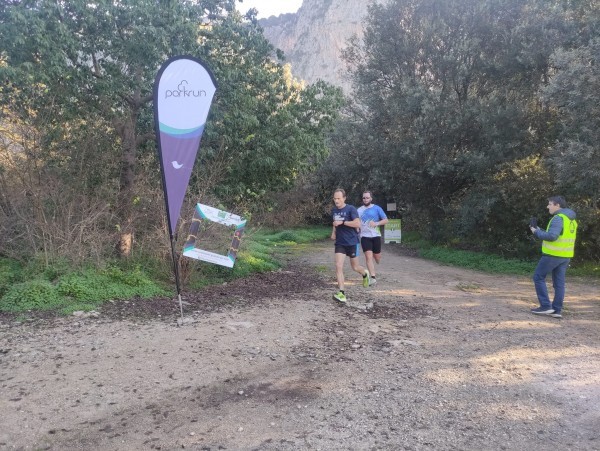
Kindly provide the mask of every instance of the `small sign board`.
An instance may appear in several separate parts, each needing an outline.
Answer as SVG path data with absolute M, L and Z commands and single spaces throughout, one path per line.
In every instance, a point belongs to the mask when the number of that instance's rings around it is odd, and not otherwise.
M 384 242 L 387 243 L 401 243 L 401 219 L 389 219 L 387 224 L 385 225 Z
M 387 203 L 387 211 L 396 211 L 397 209 L 395 201 L 394 203 Z
M 240 216 L 198 203 L 196 206 L 188 238 L 184 246 L 183 256 L 233 268 L 247 220 L 242 219 Z M 207 221 L 233 228 L 234 232 L 230 247 L 226 255 L 222 255 L 218 253 L 196 247 L 199 231 L 203 221 Z

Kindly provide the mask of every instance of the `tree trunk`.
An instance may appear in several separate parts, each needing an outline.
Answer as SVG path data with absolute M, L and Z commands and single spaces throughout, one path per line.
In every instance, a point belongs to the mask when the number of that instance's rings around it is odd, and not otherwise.
M 130 114 L 117 124 L 116 128 L 120 137 L 123 151 L 121 164 L 120 181 L 120 186 L 117 209 L 120 220 L 120 234 L 117 249 L 119 257 L 126 258 L 130 256 L 133 250 L 134 236 L 134 212 L 135 190 L 135 176 L 137 153 L 137 147 L 151 136 L 139 134 L 137 128 L 139 114 L 142 107 L 152 101 L 152 95 L 142 97 L 139 88 L 131 97 L 127 97 L 126 100 L 130 108 Z M 139 70 L 135 76 L 141 87 L 141 74 Z
M 137 111 L 134 111 L 129 119 L 124 121 L 119 128 L 123 150 L 120 175 L 120 185 L 117 209 L 120 219 L 119 238 L 117 249 L 119 257 L 126 258 L 130 256 L 133 249 L 134 227 L 133 215 L 136 156 L 136 146 L 137 148 L 135 125 L 136 121 Z

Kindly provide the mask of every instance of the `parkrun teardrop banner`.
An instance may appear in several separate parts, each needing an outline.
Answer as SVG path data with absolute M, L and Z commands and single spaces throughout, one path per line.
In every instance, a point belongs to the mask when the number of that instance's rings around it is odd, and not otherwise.
M 216 88 L 216 82 L 213 75 L 200 60 L 189 56 L 176 56 L 165 62 L 157 74 L 154 87 L 154 104 L 155 126 L 163 182 L 170 234 L 172 239 L 179 216 L 209 111 Z

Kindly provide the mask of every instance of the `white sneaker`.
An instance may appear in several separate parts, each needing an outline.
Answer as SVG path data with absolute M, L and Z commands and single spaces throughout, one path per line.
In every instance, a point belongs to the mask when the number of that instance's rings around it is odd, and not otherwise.
M 372 276 L 370 278 L 369 286 L 375 285 L 377 282 L 376 278 Z

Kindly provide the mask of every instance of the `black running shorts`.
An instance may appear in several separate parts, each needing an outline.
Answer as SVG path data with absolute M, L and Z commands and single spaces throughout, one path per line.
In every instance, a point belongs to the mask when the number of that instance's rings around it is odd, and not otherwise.
M 335 253 L 341 253 L 351 258 L 356 258 L 359 254 L 359 248 L 358 244 L 354 245 L 337 245 L 336 243 L 335 248 Z
M 381 237 L 361 237 L 361 244 L 363 252 L 371 251 L 375 254 L 381 253 Z

